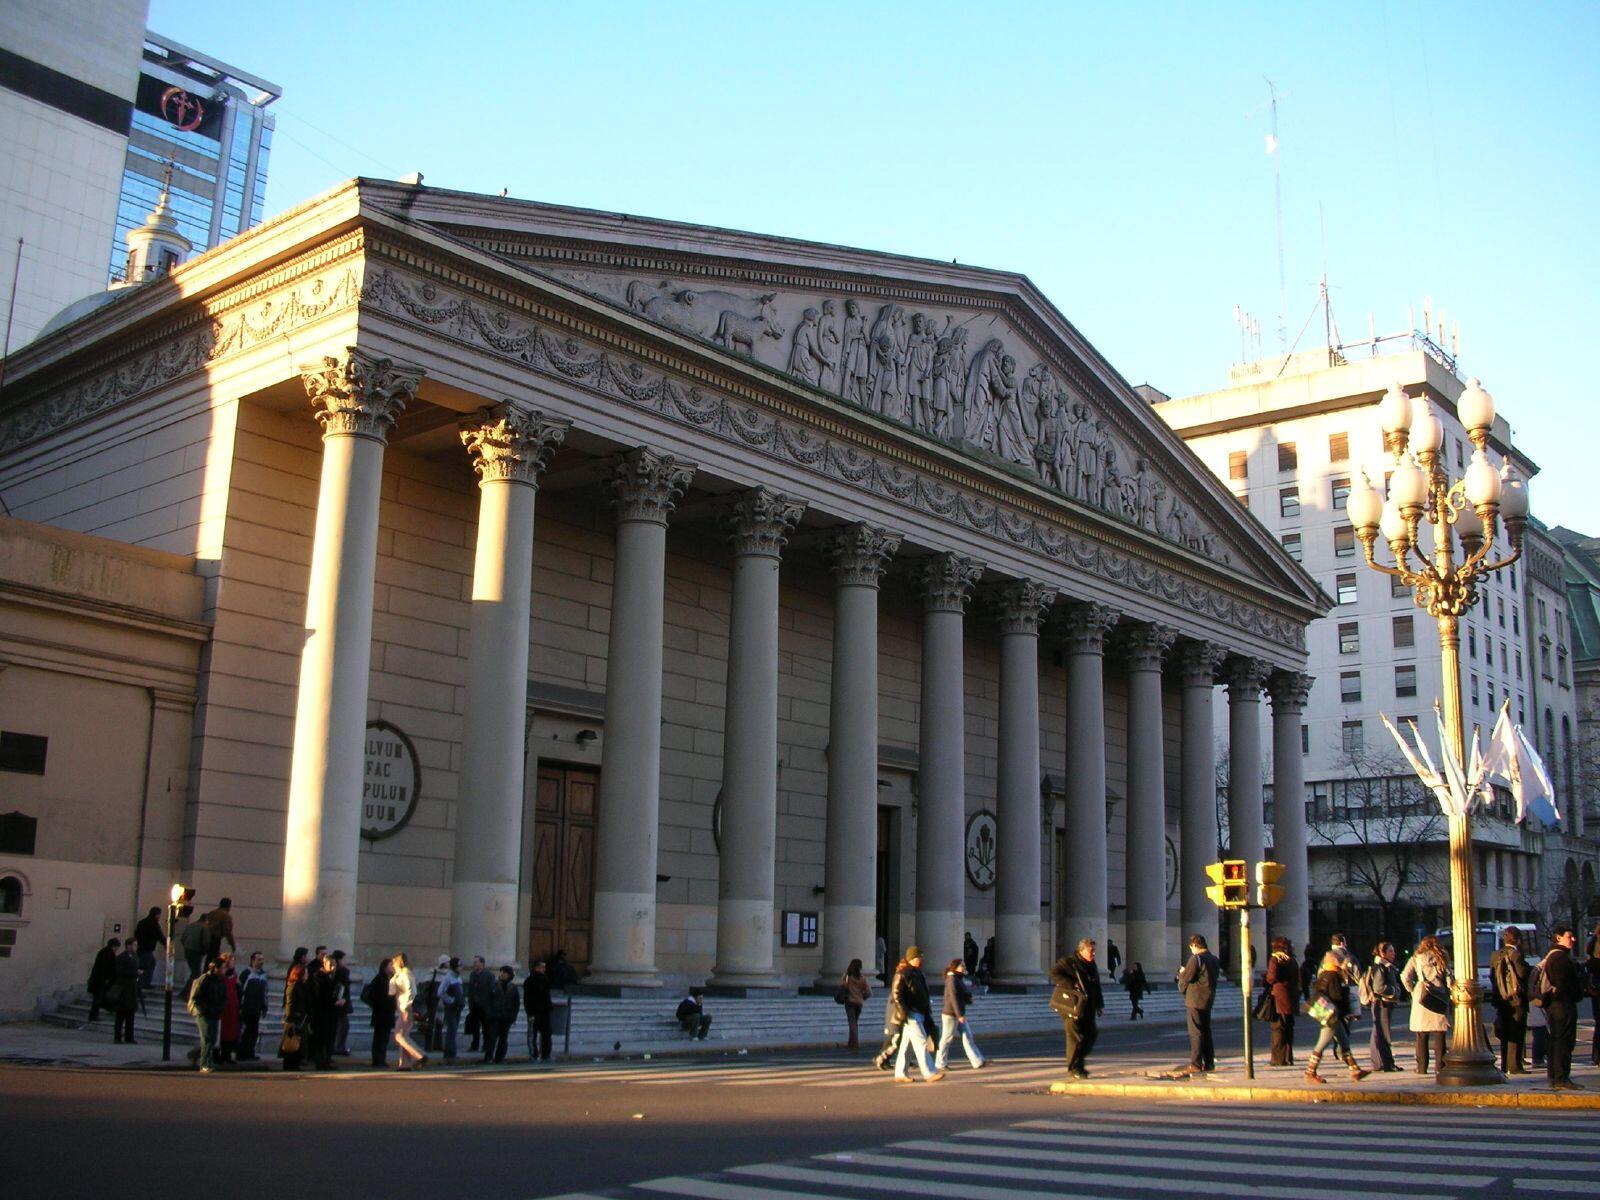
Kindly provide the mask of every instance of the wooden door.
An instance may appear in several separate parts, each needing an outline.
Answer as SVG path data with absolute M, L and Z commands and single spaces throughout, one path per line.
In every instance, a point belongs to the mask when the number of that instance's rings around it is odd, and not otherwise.
M 532 865 L 529 962 L 562 949 L 580 975 L 588 969 L 592 947 L 594 825 L 600 773 L 591 769 L 541 764 L 538 774 Z

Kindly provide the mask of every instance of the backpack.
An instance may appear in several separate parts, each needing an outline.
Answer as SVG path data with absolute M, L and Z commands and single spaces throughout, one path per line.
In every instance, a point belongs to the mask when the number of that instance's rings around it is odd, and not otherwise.
M 455 1010 L 460 1008 L 464 1001 L 465 994 L 463 985 L 459 979 L 445 981 L 440 993 L 440 1004 L 447 1010 Z
M 1358 985 L 1358 997 L 1361 1004 L 1365 1007 L 1372 1008 L 1377 1006 L 1379 999 L 1377 992 L 1377 987 L 1373 977 L 1380 968 L 1374 965 L 1369 967 L 1362 973 Z
M 382 976 L 375 973 L 365 984 L 360 993 L 360 1000 L 370 1008 L 376 1008 L 381 1002 L 379 988 Z
M 1554 997 L 1554 989 L 1547 985 L 1543 961 L 1531 968 L 1528 979 L 1530 987 L 1530 1006 L 1543 1008 L 1549 998 Z
M 1521 991 L 1521 982 L 1511 964 L 1509 955 L 1503 950 L 1495 961 L 1495 983 L 1502 999 L 1509 1003 L 1514 1004 L 1519 1000 Z

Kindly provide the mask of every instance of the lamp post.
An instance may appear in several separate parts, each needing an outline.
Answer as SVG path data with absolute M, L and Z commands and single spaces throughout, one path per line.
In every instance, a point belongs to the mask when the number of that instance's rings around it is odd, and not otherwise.
M 1395 457 L 1386 501 L 1362 474 L 1347 499 L 1347 511 L 1369 566 L 1412 587 L 1414 603 L 1437 621 L 1442 654 L 1443 682 L 1441 700 L 1445 731 L 1460 762 L 1467 761 L 1461 697 L 1459 620 L 1477 601 L 1479 580 L 1509 566 L 1519 558 L 1528 509 L 1526 485 L 1505 466 L 1500 473 L 1489 463 L 1486 448 L 1495 413 L 1493 400 L 1474 378 L 1457 400 L 1457 413 L 1475 450 L 1461 479 L 1451 480 L 1443 453 L 1444 427 L 1424 396 L 1413 399 L 1397 386 L 1391 386 L 1378 406 L 1387 451 Z M 1481 1017 L 1475 946 L 1476 914 L 1470 866 L 1470 818 L 1465 814 L 1449 816 L 1449 864 L 1455 977 L 1453 1033 L 1436 1078 L 1442 1086 L 1468 1086 L 1504 1083 L 1486 1039 Z M 1511 548 L 1510 555 L 1495 562 L 1489 559 L 1502 520 Z M 1394 557 L 1393 567 L 1377 562 L 1374 546 L 1380 533 Z

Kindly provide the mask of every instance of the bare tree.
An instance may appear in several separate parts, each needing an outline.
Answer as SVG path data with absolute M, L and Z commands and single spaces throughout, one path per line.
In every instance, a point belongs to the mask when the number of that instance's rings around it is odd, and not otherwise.
M 1448 824 L 1437 802 L 1398 756 L 1356 749 L 1345 754 L 1343 777 L 1330 782 L 1328 796 L 1319 798 L 1310 815 L 1309 831 L 1314 843 L 1339 849 L 1346 867 L 1348 884 L 1377 907 L 1382 930 L 1396 930 L 1401 909 L 1439 901 L 1446 878 Z

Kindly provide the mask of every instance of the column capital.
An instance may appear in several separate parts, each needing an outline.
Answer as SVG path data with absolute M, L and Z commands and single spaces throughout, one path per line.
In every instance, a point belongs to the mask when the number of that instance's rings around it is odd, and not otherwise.
M 1224 665 L 1224 680 L 1228 688 L 1230 701 L 1259 701 L 1261 691 L 1271 671 L 1271 665 L 1262 660 L 1245 656 L 1237 656 L 1229 659 Z
M 1298 715 L 1303 713 L 1314 681 L 1311 675 L 1299 672 L 1277 671 L 1269 677 L 1267 685 L 1275 715 Z
M 982 575 L 985 566 L 978 561 L 952 553 L 943 553 L 926 558 L 918 565 L 917 572 L 923 591 L 925 613 L 942 612 L 964 613 L 973 586 Z
M 1176 630 L 1157 623 L 1136 622 L 1120 628 L 1116 637 L 1129 671 L 1160 671 L 1165 653 L 1176 641 Z
M 637 447 L 612 460 L 608 482 L 613 494 L 613 502 L 618 521 L 642 521 L 665 525 L 679 498 L 687 488 L 695 470 L 694 466 L 645 447 Z
M 901 534 L 862 522 L 831 531 L 826 536 L 823 548 L 838 585 L 877 587 L 892 558 L 899 548 L 902 538 Z
M 986 598 L 1002 634 L 1038 634 L 1043 613 L 1053 604 L 1058 594 L 1057 588 L 1029 579 L 1018 579 L 1001 582 L 986 590 Z
M 1063 641 L 1069 653 L 1098 655 L 1103 653 L 1106 636 L 1116 623 L 1120 614 L 1108 605 L 1089 602 L 1079 602 L 1066 605 L 1061 625 Z
M 1226 650 L 1212 642 L 1190 640 L 1183 643 L 1178 650 L 1177 657 L 1182 685 L 1186 687 L 1200 687 L 1211 688 L 1214 684 L 1218 669 L 1226 657 Z
M 315 418 L 322 427 L 324 438 L 336 436 L 359 436 L 384 441 L 395 420 L 413 398 L 424 372 L 421 366 L 399 363 L 351 346 L 342 356 L 326 355 L 320 363 L 304 365 L 299 369 Z
M 472 464 L 482 483 L 505 481 L 537 486 L 538 478 L 570 428 L 570 421 L 548 417 L 541 412 L 507 400 L 478 410 L 477 414 L 460 422 L 460 437 L 472 458 Z
M 735 554 L 778 557 L 792 530 L 804 512 L 805 504 L 773 490 L 759 486 L 740 493 L 722 509 L 721 518 Z

